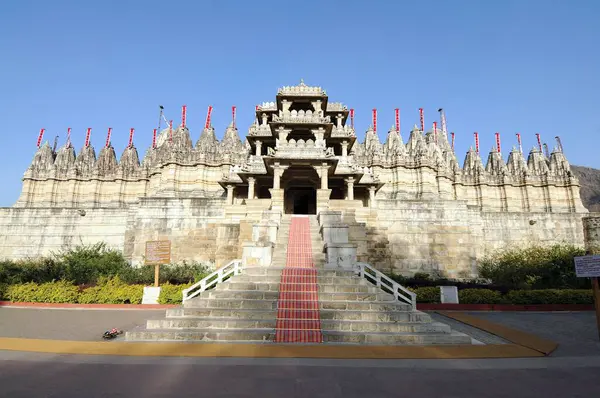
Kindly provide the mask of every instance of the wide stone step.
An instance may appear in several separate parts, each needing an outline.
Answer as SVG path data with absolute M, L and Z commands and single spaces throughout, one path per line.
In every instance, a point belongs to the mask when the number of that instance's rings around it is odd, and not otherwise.
M 361 321 L 349 321 L 327 320 L 321 320 L 321 327 L 323 331 L 338 331 L 361 332 L 406 333 L 436 333 L 451 334 L 451 328 L 447 325 L 438 322 L 424 323 L 417 323 L 383 322 Z
M 145 329 L 135 330 L 126 333 L 126 339 L 136 341 L 183 341 L 206 342 L 216 342 L 220 341 L 235 342 L 263 342 L 274 340 L 275 330 L 271 328 L 266 329 L 208 329 L 186 330 L 160 329 Z
M 226 308 L 182 308 L 177 308 L 167 309 L 166 314 L 166 318 L 186 318 L 190 319 L 223 318 L 255 320 L 267 320 L 277 318 L 277 310 L 273 309 L 262 310 L 260 309 L 248 309 Z
M 323 331 L 323 341 L 329 343 L 363 344 L 386 345 L 437 345 L 460 344 L 471 344 L 471 338 L 467 335 L 458 332 L 446 333 L 375 333 L 353 332 L 327 331 Z
M 256 275 L 260 276 L 279 275 L 280 277 L 283 267 L 247 267 L 242 270 L 242 275 Z M 325 277 L 349 276 L 353 276 L 355 275 L 353 271 L 333 270 L 317 269 L 317 275 Z
M 259 275 L 253 275 L 241 274 L 223 284 L 217 285 L 219 286 L 234 282 L 237 283 L 247 283 L 251 282 L 258 283 L 262 282 L 269 283 L 279 283 L 281 279 L 281 275 L 271 275 L 267 276 Z M 357 277 L 349 276 L 343 276 L 333 277 L 317 276 L 317 284 L 349 284 L 358 285 L 369 284 L 365 280 Z M 308 280 L 308 277 L 303 278 L 304 279 Z M 300 278 L 295 280 L 301 280 Z
M 211 308 L 234 309 L 252 309 L 273 310 L 277 309 L 277 299 L 268 300 L 264 299 L 241 299 L 219 298 L 195 298 L 184 302 L 184 308 Z
M 227 318 L 181 319 L 164 319 L 148 320 L 146 328 L 149 329 L 252 329 L 256 328 L 263 329 L 271 328 L 272 329 L 276 327 L 276 318 L 274 317 L 270 319 L 243 319 Z
M 409 309 L 393 311 L 376 311 L 370 310 L 362 311 L 340 310 L 322 310 L 320 312 L 320 320 L 356 321 L 385 322 L 406 322 L 413 323 L 420 322 L 424 323 L 431 322 L 431 316 L 421 311 L 413 311 Z
M 254 282 L 233 281 L 217 285 L 215 290 L 222 291 L 228 290 L 231 291 L 242 290 L 249 291 L 253 290 L 260 291 L 281 291 L 281 284 L 278 282 Z M 317 291 L 321 293 L 380 293 L 381 291 L 377 288 L 373 286 L 369 286 L 355 283 L 345 284 L 339 283 L 335 284 L 331 283 L 329 284 L 316 284 Z M 315 284 L 310 282 L 304 282 L 302 283 L 286 283 L 286 289 L 296 291 L 306 291 L 308 288 L 314 290 Z M 306 280 L 308 278 L 302 278 Z
M 280 291 L 239 290 L 210 290 L 201 293 L 198 297 L 206 299 L 225 299 L 234 300 L 238 299 L 267 300 L 274 300 L 279 299 Z M 346 292 L 326 293 L 319 292 L 319 300 L 330 301 L 357 301 L 361 302 L 372 301 L 394 301 L 394 297 L 386 293 L 361 292 L 353 293 Z M 295 291 L 289 291 L 296 295 L 296 299 L 304 299 L 309 300 L 314 294 L 313 292 Z

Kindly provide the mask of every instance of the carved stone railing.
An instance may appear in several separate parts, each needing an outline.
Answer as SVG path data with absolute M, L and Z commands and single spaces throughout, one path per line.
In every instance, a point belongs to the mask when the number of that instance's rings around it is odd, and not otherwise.
M 273 122 L 292 123 L 312 123 L 314 124 L 331 123 L 331 119 L 328 115 L 324 117 L 316 113 L 312 113 L 310 110 L 306 112 L 302 111 L 296 111 L 294 110 L 288 113 L 280 113 L 280 115 L 273 115 Z
M 259 110 L 268 111 L 278 110 L 275 102 L 264 102 L 260 105 L 259 106 Z
M 320 87 L 311 87 L 302 83 L 297 86 L 285 86 L 278 89 L 278 95 L 283 95 L 304 96 L 325 96 L 327 92 Z
M 334 126 L 331 133 L 331 137 L 335 138 L 354 137 L 355 137 L 355 130 L 351 127 L 347 126 L 341 127 Z
M 272 155 L 297 158 L 326 158 L 333 157 L 334 153 L 332 148 L 319 147 L 315 146 L 315 141 L 310 139 L 305 141 L 301 139 L 297 140 L 291 139 L 277 147 Z
M 266 125 L 260 125 L 258 126 L 255 125 L 251 126 L 248 132 L 248 136 L 259 137 L 271 137 L 272 135 L 271 129 L 270 126 Z
M 339 102 L 328 102 L 327 105 L 327 109 L 326 107 L 327 112 L 344 111 L 348 109 L 343 103 Z

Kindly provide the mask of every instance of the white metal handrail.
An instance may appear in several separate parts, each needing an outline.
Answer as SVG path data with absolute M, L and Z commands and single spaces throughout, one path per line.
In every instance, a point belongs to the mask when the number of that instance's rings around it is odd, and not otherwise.
M 188 288 L 183 290 L 183 302 L 197 296 L 202 292 L 224 281 L 224 279 L 231 275 L 237 275 L 241 273 L 241 259 L 237 259 L 218 269 L 200 281 Z
M 355 264 L 358 275 L 362 278 L 364 278 L 378 287 L 383 290 L 387 290 L 399 301 L 403 301 L 411 305 L 413 310 L 416 310 L 416 294 L 406 288 L 372 267 L 365 263 L 359 262 Z

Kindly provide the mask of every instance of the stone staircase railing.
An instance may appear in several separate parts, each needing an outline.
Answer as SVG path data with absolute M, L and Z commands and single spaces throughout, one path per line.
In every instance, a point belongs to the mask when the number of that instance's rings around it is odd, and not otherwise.
M 416 310 L 416 294 L 391 279 L 384 274 L 365 263 L 357 262 L 356 265 L 356 269 L 358 276 L 365 279 L 382 290 L 393 295 L 396 300 L 410 304 L 413 310 Z
M 230 276 L 241 274 L 242 264 L 242 259 L 236 259 L 215 271 L 200 281 L 183 291 L 183 302 L 195 297 L 204 291 L 222 282 Z

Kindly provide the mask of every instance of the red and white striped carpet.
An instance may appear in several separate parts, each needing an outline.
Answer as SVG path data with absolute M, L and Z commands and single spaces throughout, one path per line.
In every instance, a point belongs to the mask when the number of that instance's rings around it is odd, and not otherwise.
M 281 276 L 275 342 L 290 343 L 322 343 L 322 337 L 319 313 L 317 276 L 317 272 L 312 257 L 312 253 L 309 218 L 305 217 L 292 217 L 288 241 L 286 266 L 283 270 Z

